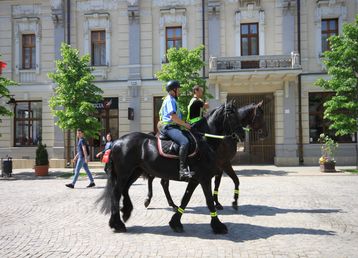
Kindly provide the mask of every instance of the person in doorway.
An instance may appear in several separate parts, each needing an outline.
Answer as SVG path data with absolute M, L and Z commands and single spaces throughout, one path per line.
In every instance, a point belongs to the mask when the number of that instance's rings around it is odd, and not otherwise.
M 107 133 L 106 138 L 106 143 L 104 149 L 100 152 L 96 154 L 96 157 L 99 158 L 99 157 L 104 155 L 106 151 L 111 149 L 113 141 L 112 142 L 112 137 L 111 133 Z M 106 174 L 108 175 L 108 162 L 105 163 L 105 167 L 104 169 Z
M 188 106 L 187 122 L 191 125 L 192 128 L 196 128 L 196 124 L 197 126 L 202 120 L 204 112 L 205 109 L 206 111 L 209 107 L 208 103 L 203 101 L 202 98 L 204 93 L 203 88 L 198 85 L 197 85 L 193 87 L 193 97 L 190 102 Z M 207 125 L 207 124 L 204 125 L 199 127 L 204 127 L 205 131 L 209 133 L 209 129 Z
M 187 162 L 187 157 L 189 146 L 189 140 L 183 133 L 181 126 L 189 130 L 191 129 L 191 126 L 187 123 L 183 121 L 177 99 L 180 93 L 179 91 L 180 85 L 178 81 L 174 80 L 168 82 L 166 86 L 166 90 L 168 94 L 164 100 L 162 106 L 160 110 L 160 119 L 163 126 L 161 128 L 161 134 L 165 135 L 171 139 L 180 146 L 179 151 L 179 175 L 181 179 L 186 178 L 191 178 L 194 174 L 188 169 Z
M 89 185 L 86 187 L 94 187 L 95 185 L 93 177 L 88 167 L 88 160 L 89 154 L 86 145 L 88 146 L 85 139 L 84 138 L 84 133 L 82 129 L 77 129 L 77 136 L 78 140 L 77 149 L 77 153 L 75 157 L 74 158 L 74 163 L 76 164 L 75 168 L 75 172 L 72 183 L 66 184 L 66 187 L 73 188 L 74 188 L 82 167 L 84 168 L 90 181 Z

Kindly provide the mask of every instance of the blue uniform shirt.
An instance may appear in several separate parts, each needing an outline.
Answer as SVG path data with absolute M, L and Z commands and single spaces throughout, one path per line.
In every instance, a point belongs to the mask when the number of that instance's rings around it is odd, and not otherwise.
M 176 113 L 179 118 L 181 119 L 181 115 L 180 110 L 176 101 L 176 99 L 169 94 L 168 94 L 166 98 L 164 100 L 161 109 L 161 114 L 160 114 L 162 122 L 174 122 L 170 119 L 170 115 Z

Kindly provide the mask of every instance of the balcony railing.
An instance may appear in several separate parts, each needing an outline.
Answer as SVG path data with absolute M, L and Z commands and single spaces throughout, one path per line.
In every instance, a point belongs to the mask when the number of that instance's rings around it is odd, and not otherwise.
M 230 71 L 255 70 L 276 70 L 285 69 L 283 70 L 301 68 L 301 65 L 299 63 L 299 54 L 295 52 L 292 52 L 291 55 L 267 55 L 263 56 L 253 55 L 249 56 L 227 57 L 210 57 L 209 64 L 209 71 L 212 72 Z

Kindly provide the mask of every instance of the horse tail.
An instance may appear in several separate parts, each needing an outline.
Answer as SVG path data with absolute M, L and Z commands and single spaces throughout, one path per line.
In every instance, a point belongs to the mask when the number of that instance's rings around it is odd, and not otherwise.
M 109 214 L 111 210 L 111 204 L 112 196 L 114 193 L 114 189 L 116 185 L 117 180 L 117 176 L 115 172 L 112 157 L 112 150 L 109 156 L 108 174 L 109 178 L 108 178 L 106 186 L 104 190 L 97 200 L 96 199 L 96 204 L 101 204 L 100 210 L 102 213 Z

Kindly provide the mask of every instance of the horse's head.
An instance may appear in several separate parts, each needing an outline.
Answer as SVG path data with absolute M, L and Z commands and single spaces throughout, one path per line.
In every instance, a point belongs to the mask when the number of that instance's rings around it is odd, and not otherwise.
M 234 138 L 243 140 L 242 139 L 244 138 L 245 134 L 242 123 L 241 122 L 238 110 L 236 100 L 234 99 L 225 104 L 224 115 L 224 130 L 226 135 L 230 135 Z
M 264 101 L 262 101 L 257 104 L 252 104 L 239 109 L 239 112 L 242 119 L 244 125 L 248 126 L 253 130 L 258 132 L 260 138 L 266 138 L 268 134 L 266 126 L 266 123 L 264 119 L 264 112 L 262 108 L 263 102 Z

